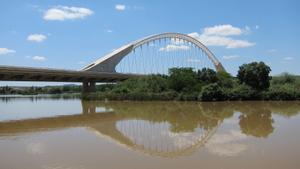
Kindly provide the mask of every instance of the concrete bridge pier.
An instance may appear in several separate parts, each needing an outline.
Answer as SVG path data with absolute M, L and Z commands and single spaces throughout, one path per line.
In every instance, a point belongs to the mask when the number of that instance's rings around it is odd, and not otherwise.
M 82 88 L 82 92 L 85 93 L 97 92 L 96 91 L 96 82 L 90 81 L 86 81 L 84 82 L 83 83 Z

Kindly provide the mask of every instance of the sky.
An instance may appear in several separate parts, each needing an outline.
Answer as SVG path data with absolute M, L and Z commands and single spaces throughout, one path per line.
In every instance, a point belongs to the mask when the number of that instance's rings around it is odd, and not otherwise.
M 271 67 L 273 76 L 285 72 L 300 75 L 299 65 L 300 61 L 300 18 L 300 0 L 253 0 L 249 1 L 233 0 L 222 1 L 214 0 L 187 0 L 183 1 L 167 0 L 122 0 L 101 1 L 85 0 L 72 1 L 68 0 L 51 1 L 29 0 L 11 0 L 9 1 L 0 1 L 0 65 L 39 67 L 79 70 L 114 49 L 141 38 L 151 35 L 166 32 L 177 32 L 187 34 L 199 40 L 211 50 L 223 65 L 228 72 L 235 76 L 240 65 L 255 61 L 263 61 Z M 26 84 L 18 82 L 0 82 L 0 85 L 9 85 Z

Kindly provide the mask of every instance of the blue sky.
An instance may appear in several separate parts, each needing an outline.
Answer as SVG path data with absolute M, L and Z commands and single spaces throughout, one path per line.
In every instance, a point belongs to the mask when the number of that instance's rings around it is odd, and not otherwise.
M 288 72 L 299 75 L 300 51 L 300 18 L 300 1 L 295 0 L 269 1 L 260 1 L 256 0 L 246 1 L 233 0 L 225 1 L 208 0 L 204 1 L 194 0 L 176 1 L 172 0 L 130 1 L 79 1 L 62 1 L 40 1 L 12 0 L 0 2 L 0 65 L 7 65 L 74 69 L 78 70 L 112 50 L 130 42 L 149 35 L 165 32 L 178 32 L 192 35 L 207 45 L 232 75 L 236 75 L 239 65 L 254 61 L 263 61 L 271 66 L 273 76 L 282 72 Z M 8 82 L 1 82 L 2 86 Z

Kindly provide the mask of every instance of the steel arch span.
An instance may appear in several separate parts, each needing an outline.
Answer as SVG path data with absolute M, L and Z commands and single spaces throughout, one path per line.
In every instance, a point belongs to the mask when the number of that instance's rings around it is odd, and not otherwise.
M 148 45 L 157 41 L 161 44 L 161 41 L 166 41 L 167 39 L 171 42 L 175 44 L 187 43 L 187 44 L 192 46 L 196 48 L 201 52 L 205 54 L 205 55 L 208 59 L 210 63 L 212 63 L 216 71 L 225 71 L 225 70 L 221 63 L 209 49 L 203 44 L 198 40 L 192 37 L 185 34 L 177 33 L 163 33 L 161 34 L 153 35 L 133 42 L 119 48 L 90 64 L 82 69 L 83 71 L 104 72 L 117 72 L 116 69 L 117 65 L 121 62 L 121 60 L 131 53 L 133 53 L 138 49 L 142 49 L 143 45 Z M 189 49 L 189 46 L 185 46 L 181 45 L 180 48 L 187 50 Z M 164 50 L 164 48 L 160 48 L 160 50 Z M 173 46 L 170 47 L 174 47 L 174 44 Z M 200 58 L 203 59 L 205 58 Z M 126 72 L 129 73 L 131 72 Z

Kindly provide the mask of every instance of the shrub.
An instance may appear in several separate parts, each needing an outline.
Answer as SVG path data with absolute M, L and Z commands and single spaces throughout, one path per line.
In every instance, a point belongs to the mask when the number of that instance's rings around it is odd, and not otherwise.
M 294 100 L 298 97 L 299 91 L 295 89 L 295 87 L 289 84 L 284 84 L 286 85 L 275 85 L 270 88 L 265 94 L 265 99 L 270 100 Z
M 225 96 L 223 91 L 221 87 L 218 84 L 214 83 L 212 84 L 210 84 L 203 87 L 201 92 L 198 98 L 200 99 L 198 100 L 205 101 L 213 101 L 224 100 L 224 96 Z
M 261 93 L 253 89 L 249 86 L 244 84 L 243 84 L 236 86 L 236 87 L 229 90 L 226 93 L 228 100 L 254 100 L 261 99 Z
M 48 92 L 50 94 L 61 94 L 62 92 L 61 88 L 57 87 L 52 87 L 54 88 L 50 88 Z
M 296 81 L 296 77 L 290 74 L 285 72 L 286 73 L 283 73 L 279 76 L 273 78 L 271 82 L 271 83 L 275 85 L 280 84 L 287 84 L 285 83 L 294 84 Z

